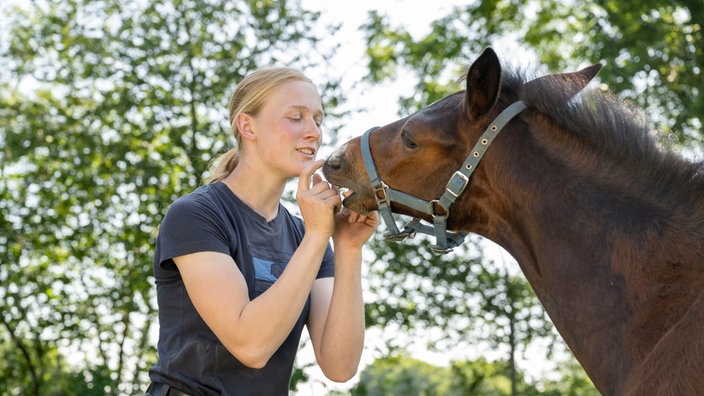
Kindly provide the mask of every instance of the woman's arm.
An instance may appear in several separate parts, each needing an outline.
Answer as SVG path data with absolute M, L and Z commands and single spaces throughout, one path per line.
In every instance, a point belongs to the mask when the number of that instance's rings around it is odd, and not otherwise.
M 360 361 L 364 343 L 365 319 L 362 291 L 361 276 L 362 246 L 373 233 L 379 223 L 375 213 L 369 218 L 350 213 L 343 209 L 343 213 L 339 214 L 333 239 L 335 254 L 335 271 L 334 278 L 325 278 L 316 280 L 311 293 L 311 309 L 308 321 L 308 327 L 318 364 L 328 379 L 339 382 L 347 381 L 355 375 Z
M 202 252 L 176 257 L 174 260 L 182 276 L 189 296 L 199 314 L 227 349 L 241 362 L 248 367 L 257 368 L 263 367 L 288 336 L 303 309 L 318 271 L 328 239 L 323 236 L 306 236 L 277 281 L 265 292 L 252 301 L 249 300 L 248 289 L 244 278 L 231 257 L 225 254 L 213 252 Z

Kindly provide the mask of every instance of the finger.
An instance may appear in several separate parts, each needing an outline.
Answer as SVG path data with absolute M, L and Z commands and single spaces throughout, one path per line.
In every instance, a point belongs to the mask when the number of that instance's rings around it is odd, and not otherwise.
M 317 170 L 322 167 L 324 161 L 323 159 L 307 164 L 301 171 L 299 175 L 298 187 L 298 191 L 302 192 L 306 191 L 310 188 L 311 184 L 311 178 L 315 172 Z
M 321 175 L 317 173 L 314 173 L 312 176 L 312 185 L 314 186 L 318 184 L 323 181 L 323 179 Z
M 315 174 L 313 176 L 313 184 L 309 191 L 315 194 L 324 194 L 324 198 L 331 196 L 340 196 L 326 181 L 322 180 L 315 180 L 318 179 Z
M 367 224 L 371 225 L 372 226 L 378 226 L 379 223 L 378 214 L 375 210 L 374 212 L 371 212 L 367 217 Z
M 333 190 L 328 188 L 315 186 L 311 191 L 317 198 L 324 201 L 337 202 L 341 202 L 339 195 L 335 194 Z M 322 191 L 317 191 L 319 189 Z
M 325 207 L 324 211 L 331 210 L 333 215 L 337 213 L 341 205 L 341 201 L 339 196 L 333 195 L 328 195 L 326 192 L 321 194 L 317 194 L 317 197 L 323 205 L 321 208 Z
M 333 206 L 337 207 L 341 206 L 341 200 L 339 196 L 334 194 L 325 200 L 328 202 L 330 202 L 334 205 Z
M 355 223 L 359 217 L 359 214 L 351 210 L 348 216 L 348 222 L 351 223 Z

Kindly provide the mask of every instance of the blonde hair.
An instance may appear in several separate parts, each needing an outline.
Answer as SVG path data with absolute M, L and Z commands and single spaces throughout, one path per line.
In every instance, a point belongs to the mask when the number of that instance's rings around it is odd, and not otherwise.
M 235 118 L 240 113 L 247 113 L 255 117 L 275 89 L 281 85 L 293 81 L 304 81 L 312 83 L 310 79 L 299 71 L 288 67 L 269 67 L 256 70 L 244 77 L 236 87 L 229 101 L 229 119 L 230 123 L 229 134 L 235 139 L 235 146 L 214 160 L 211 169 L 209 183 L 213 183 L 221 180 L 228 176 L 237 166 L 239 159 L 239 147 L 242 142 Z

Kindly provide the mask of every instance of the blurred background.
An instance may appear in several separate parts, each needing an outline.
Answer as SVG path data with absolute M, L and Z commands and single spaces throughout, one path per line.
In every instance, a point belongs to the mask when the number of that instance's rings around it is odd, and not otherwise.
M 492 45 L 504 64 L 534 70 L 536 75 L 573 70 L 600 61 L 604 66 L 595 83 L 646 109 L 661 144 L 697 161 L 702 158 L 702 86 L 704 3 L 700 0 L 629 2 L 611 0 L 359 1 L 352 2 L 244 0 L 43 0 L 0 0 L 0 395 L 142 395 L 148 384 L 148 368 L 156 361 L 157 321 L 152 261 L 153 246 L 161 218 L 173 200 L 205 183 L 209 161 L 229 148 L 227 102 L 236 82 L 255 68 L 277 64 L 300 68 L 319 85 L 326 113 L 324 157 L 339 144 L 375 125 L 383 125 L 464 87 L 456 81 L 484 48 Z M 420 236 L 397 245 L 382 240 L 383 224 L 365 254 L 365 295 L 368 331 L 362 366 L 354 379 L 342 385 L 326 380 L 314 363 L 309 342 L 302 342 L 292 385 L 293 395 L 589 395 L 598 393 L 560 339 L 512 257 L 491 242 L 474 235 L 451 255 L 436 256 L 427 249 L 430 241 Z

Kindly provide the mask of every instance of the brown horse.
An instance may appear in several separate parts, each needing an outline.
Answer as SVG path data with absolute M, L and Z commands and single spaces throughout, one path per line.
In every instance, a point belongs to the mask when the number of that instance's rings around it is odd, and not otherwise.
M 432 209 L 447 217 L 447 229 L 479 234 L 499 244 L 515 258 L 555 326 L 600 392 L 609 395 L 704 395 L 704 167 L 659 148 L 648 133 L 644 113 L 601 90 L 582 90 L 599 69 L 598 65 L 577 72 L 545 76 L 528 82 L 518 71 L 503 70 L 494 51 L 487 48 L 470 68 L 466 78 L 466 90 L 448 96 L 411 115 L 368 133 L 368 146 L 384 188 L 372 191 L 359 136 L 346 143 L 327 160 L 323 170 L 328 182 L 354 191 L 342 204 L 363 214 L 377 209 L 386 189 L 399 191 L 435 206 L 452 184 L 462 183 L 452 207 Z M 455 176 L 473 154 L 482 133 L 508 106 L 521 101 L 526 107 L 514 117 L 500 120 L 506 124 L 465 184 Z M 395 212 L 433 222 L 433 217 L 418 206 L 392 202 L 389 206 Z

